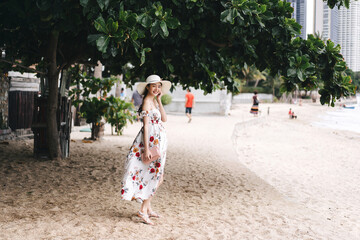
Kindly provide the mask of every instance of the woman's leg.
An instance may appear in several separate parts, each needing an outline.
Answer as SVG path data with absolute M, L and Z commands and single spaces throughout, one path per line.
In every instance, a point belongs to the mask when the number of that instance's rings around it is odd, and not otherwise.
M 154 217 L 159 218 L 160 216 L 160 215 L 153 211 L 151 207 L 151 203 L 152 197 L 150 197 L 149 200 L 149 204 L 147 210 L 147 212 L 150 217 Z M 157 190 L 155 191 L 157 191 L 159 187 L 163 182 L 164 176 L 163 178 L 164 174 L 162 174 L 160 178 L 159 182 L 157 186 Z
M 148 212 L 150 208 L 150 204 L 151 198 L 144 200 L 142 204 L 139 212 L 138 215 L 144 222 L 145 223 L 150 225 L 154 225 L 154 224 L 150 219 L 148 213 Z
M 147 214 L 149 207 L 150 207 L 151 197 L 148 199 L 144 200 L 141 206 L 140 211 L 145 214 Z

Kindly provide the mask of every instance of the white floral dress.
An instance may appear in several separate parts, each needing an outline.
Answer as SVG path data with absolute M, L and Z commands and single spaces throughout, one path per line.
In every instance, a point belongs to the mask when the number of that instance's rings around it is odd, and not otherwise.
M 143 135 L 143 127 L 136 137 L 130 149 L 125 166 L 124 176 L 121 185 L 122 185 L 121 192 L 121 198 L 125 200 L 134 200 L 141 202 L 149 198 L 154 195 L 157 189 L 161 176 L 164 172 L 164 168 L 166 159 L 167 141 L 166 132 L 161 120 L 161 112 L 156 108 L 149 111 L 141 111 L 140 117 L 148 116 L 149 122 L 148 133 L 150 148 L 158 144 L 160 151 L 160 158 L 148 164 L 144 164 L 141 158 L 141 154 L 144 150 Z

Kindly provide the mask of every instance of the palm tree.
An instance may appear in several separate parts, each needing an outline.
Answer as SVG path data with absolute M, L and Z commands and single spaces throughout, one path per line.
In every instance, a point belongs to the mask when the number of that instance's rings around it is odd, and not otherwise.
M 246 85 L 249 85 L 250 82 L 255 82 L 254 88 L 255 86 L 256 88 L 260 80 L 266 80 L 266 76 L 265 76 L 264 72 L 260 72 L 254 65 L 250 66 L 249 67 L 246 63 L 245 65 L 241 71 L 243 76 L 242 80 L 244 80 Z

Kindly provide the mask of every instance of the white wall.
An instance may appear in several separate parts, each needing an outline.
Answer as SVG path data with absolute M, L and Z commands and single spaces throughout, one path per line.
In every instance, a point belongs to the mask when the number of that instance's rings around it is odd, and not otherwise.
M 217 90 L 210 94 L 204 95 L 203 91 L 198 89 L 190 88 L 191 91 L 194 95 L 194 99 L 195 103 L 192 110 L 192 114 L 214 114 L 227 115 L 229 112 L 231 104 L 231 94 L 227 94 L 227 90 Z M 168 94 L 172 96 L 172 102 L 168 105 L 164 107 L 168 112 L 185 113 L 185 96 L 187 92 L 186 90 L 183 90 L 181 86 L 177 86 L 174 91 Z

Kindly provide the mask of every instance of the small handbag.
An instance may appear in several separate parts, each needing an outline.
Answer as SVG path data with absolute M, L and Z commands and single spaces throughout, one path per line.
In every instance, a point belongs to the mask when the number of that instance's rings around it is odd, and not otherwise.
M 141 155 L 142 162 L 145 164 L 150 164 L 151 162 L 160 158 L 160 150 L 158 146 L 153 146 L 155 147 L 150 147 L 149 150 L 151 154 L 151 159 L 146 159 L 145 153 L 144 151 Z

